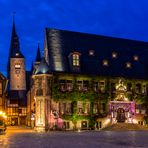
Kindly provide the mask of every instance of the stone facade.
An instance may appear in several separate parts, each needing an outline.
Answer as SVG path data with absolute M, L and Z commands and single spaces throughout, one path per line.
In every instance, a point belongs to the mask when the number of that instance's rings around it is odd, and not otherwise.
M 144 85 L 148 86 L 148 82 L 139 80 L 135 83 L 126 79 L 120 78 L 111 79 L 105 78 L 101 78 L 95 77 L 98 85 L 97 87 L 96 84 L 89 76 L 71 75 L 67 75 L 67 74 L 63 77 L 64 74 L 53 75 L 49 74 L 38 74 L 33 76 L 33 80 L 34 82 L 32 88 L 34 88 L 35 92 L 34 98 L 35 102 L 35 130 L 40 131 L 59 129 L 65 130 L 82 129 L 99 129 L 118 122 L 123 122 L 132 123 L 145 125 L 144 117 L 146 114 L 146 109 L 144 103 L 138 102 L 136 96 L 138 91 L 139 95 L 146 97 L 148 90 L 144 91 Z M 82 82 L 82 79 L 89 81 L 88 85 L 82 84 L 81 89 L 80 89 L 80 79 Z M 119 85 L 119 84 L 122 79 L 124 83 L 123 87 Z M 138 90 L 137 83 L 141 85 L 142 89 Z M 131 82 L 132 87 L 130 92 L 128 86 Z M 125 117 L 123 121 L 121 121 L 122 114 Z M 123 108 L 123 113 L 118 110 Z M 70 85 L 72 89 L 68 89 Z M 139 106 L 143 106 L 140 110 Z
M 49 121 L 48 122 L 49 118 L 48 117 L 50 113 L 51 96 L 50 89 L 51 89 L 50 87 L 51 79 L 52 75 L 45 74 L 43 75 L 39 75 L 39 76 L 37 75 L 33 76 L 34 85 L 35 93 L 34 100 L 35 98 L 35 130 L 40 131 L 46 131 L 44 130 L 48 129 L 49 123 L 48 125 Z

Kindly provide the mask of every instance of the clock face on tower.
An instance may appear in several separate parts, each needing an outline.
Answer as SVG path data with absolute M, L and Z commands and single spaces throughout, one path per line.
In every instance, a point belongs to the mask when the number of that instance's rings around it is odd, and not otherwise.
M 20 70 L 15 70 L 16 74 L 19 74 L 20 72 Z

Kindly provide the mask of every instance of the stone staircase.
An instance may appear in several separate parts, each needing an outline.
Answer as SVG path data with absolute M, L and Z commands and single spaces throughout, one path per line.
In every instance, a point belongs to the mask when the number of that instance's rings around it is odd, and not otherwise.
M 123 131 L 138 130 L 148 130 L 148 127 L 141 125 L 130 123 L 118 123 L 114 124 L 110 126 L 103 129 L 103 130 L 108 131 Z

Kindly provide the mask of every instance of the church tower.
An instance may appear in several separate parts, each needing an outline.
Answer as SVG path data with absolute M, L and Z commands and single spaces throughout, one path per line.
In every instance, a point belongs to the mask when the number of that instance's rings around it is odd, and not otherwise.
M 8 71 L 7 71 L 9 82 L 9 91 L 26 91 L 26 74 L 25 63 L 25 59 L 22 53 L 21 52 L 20 47 L 19 38 L 16 32 L 15 23 L 13 18 L 12 34 L 11 37 L 10 49 L 9 53 L 8 66 Z

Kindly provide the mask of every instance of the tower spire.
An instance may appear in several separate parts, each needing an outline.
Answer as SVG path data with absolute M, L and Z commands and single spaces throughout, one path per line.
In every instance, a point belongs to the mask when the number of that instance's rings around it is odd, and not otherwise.
M 36 62 L 40 62 L 41 60 L 40 47 L 38 42 L 37 54 L 36 57 Z
M 13 21 L 12 32 L 12 36 L 17 36 L 16 32 L 15 21 L 15 14 L 17 13 L 13 12 Z
M 21 52 L 20 49 L 19 37 L 18 36 L 16 31 L 15 20 L 15 12 L 13 12 L 13 16 L 12 31 L 11 38 L 10 49 L 9 58 L 16 58 L 16 57 L 20 58 L 24 58 L 24 57 Z

